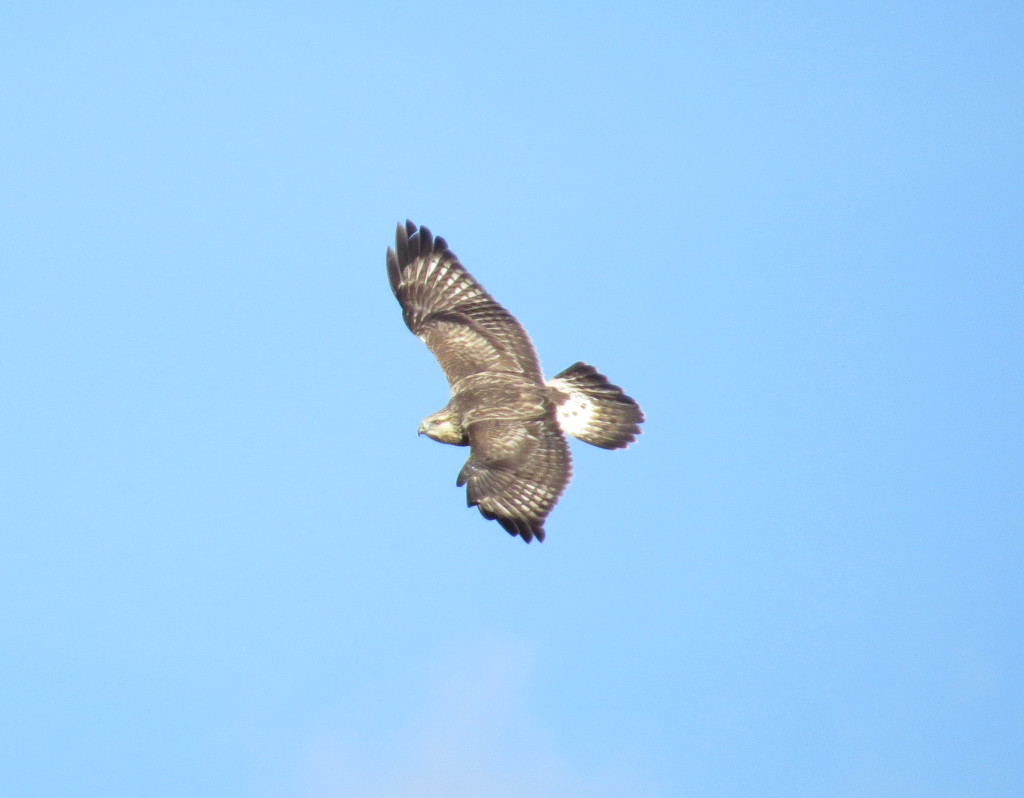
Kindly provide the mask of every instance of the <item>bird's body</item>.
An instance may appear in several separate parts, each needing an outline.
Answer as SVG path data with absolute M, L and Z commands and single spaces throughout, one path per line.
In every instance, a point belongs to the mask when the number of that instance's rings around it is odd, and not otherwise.
M 603 448 L 622 448 L 634 440 L 644 416 L 636 402 L 587 364 L 577 363 L 545 383 L 533 345 L 519 322 L 481 287 L 457 260 L 442 237 L 434 238 L 428 229 L 407 222 L 397 228 L 395 249 L 388 248 L 387 263 L 390 284 L 402 307 L 406 326 L 430 347 L 445 372 L 452 392 L 448 406 L 426 418 L 419 431 L 439 442 L 470 447 L 470 456 L 459 474 L 457 485 L 467 485 L 467 503 L 478 507 L 485 518 L 496 519 L 511 535 L 519 535 L 526 541 L 544 539 L 544 521 L 571 479 L 572 468 L 566 433 Z

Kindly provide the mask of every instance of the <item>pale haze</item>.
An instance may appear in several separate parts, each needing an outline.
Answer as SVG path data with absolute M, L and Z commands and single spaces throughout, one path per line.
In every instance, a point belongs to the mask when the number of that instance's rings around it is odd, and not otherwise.
M 609 3 L 571 4 L 111 3 L 6 3 L 0 23 L 0 795 L 123 798 L 384 798 L 904 796 L 1001 798 L 1024 794 L 1024 423 L 1024 14 L 1019 3 Z M 385 250 L 406 218 L 444 237 L 468 269 L 530 332 L 548 377 L 583 359 L 639 400 L 648 418 L 637 444 L 609 453 L 573 440 L 574 480 L 546 523 L 547 541 L 525 545 L 469 507 L 455 481 L 467 451 L 416 436 L 420 420 L 446 403 L 449 389 L 433 356 L 406 328 L 386 277 Z

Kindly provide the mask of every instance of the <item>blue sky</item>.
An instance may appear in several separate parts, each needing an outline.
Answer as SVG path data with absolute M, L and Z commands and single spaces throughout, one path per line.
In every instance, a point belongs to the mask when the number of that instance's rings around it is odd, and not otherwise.
M 0 792 L 11 795 L 409 798 L 413 796 L 1006 796 L 1024 791 L 1022 367 L 1024 332 L 1024 16 L 1018 3 L 774 4 L 347 4 L 271 2 L 157 5 L 8 3 L 0 13 L 0 247 L 3 254 L 0 419 Z M 416 437 L 419 419 L 446 403 L 448 387 L 430 353 L 404 328 L 383 267 L 396 222 L 408 217 L 444 236 L 469 269 L 530 331 L 549 375 L 585 358 L 638 398 L 649 418 L 638 445 L 614 454 L 574 444 L 576 478 L 548 521 L 548 541 L 527 547 L 467 508 L 454 480 L 466 452 Z

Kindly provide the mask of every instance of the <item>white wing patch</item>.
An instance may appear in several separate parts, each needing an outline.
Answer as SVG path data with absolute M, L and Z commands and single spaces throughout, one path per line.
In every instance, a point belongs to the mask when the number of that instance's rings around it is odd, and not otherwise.
M 559 379 L 552 379 L 545 384 L 568 396 L 557 408 L 557 423 L 563 433 L 574 437 L 578 437 L 587 430 L 594 418 L 596 411 L 596 406 L 592 399 L 585 394 L 575 389 L 573 385 L 567 381 Z
M 442 260 L 440 253 L 430 255 L 426 260 L 422 276 L 423 280 L 431 276 Z

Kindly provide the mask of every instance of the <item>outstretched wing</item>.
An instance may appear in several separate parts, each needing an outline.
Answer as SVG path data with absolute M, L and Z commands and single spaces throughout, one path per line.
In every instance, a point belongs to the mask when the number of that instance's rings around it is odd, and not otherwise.
M 471 456 L 459 474 L 457 485 L 467 485 L 467 506 L 477 506 L 484 517 L 497 520 L 510 535 L 520 535 L 526 543 L 534 539 L 545 540 L 544 521 L 571 479 L 571 460 L 568 445 L 552 417 L 530 421 L 488 421 L 472 424 L 469 429 Z
M 567 443 L 557 424 L 554 406 L 542 379 L 538 358 L 529 337 L 518 321 L 477 283 L 450 251 L 445 240 L 408 221 L 397 228 L 395 249 L 387 249 L 388 276 L 393 291 L 402 306 L 405 325 L 426 343 L 440 363 L 454 392 L 449 407 L 467 436 L 472 453 L 459 475 L 457 485 L 466 485 L 468 506 L 476 506 L 487 519 L 496 519 L 511 535 L 520 535 L 525 541 L 544 540 L 544 521 L 571 478 L 571 460 Z
M 395 249 L 387 249 L 387 267 L 391 287 L 402 307 L 404 320 L 410 330 L 424 341 L 439 361 L 451 386 L 464 377 L 487 371 L 509 372 L 524 375 L 540 383 L 542 379 L 537 355 L 527 333 L 512 314 L 494 300 L 466 270 L 450 250 L 442 237 L 434 237 L 428 229 L 407 221 L 405 225 L 398 224 Z

